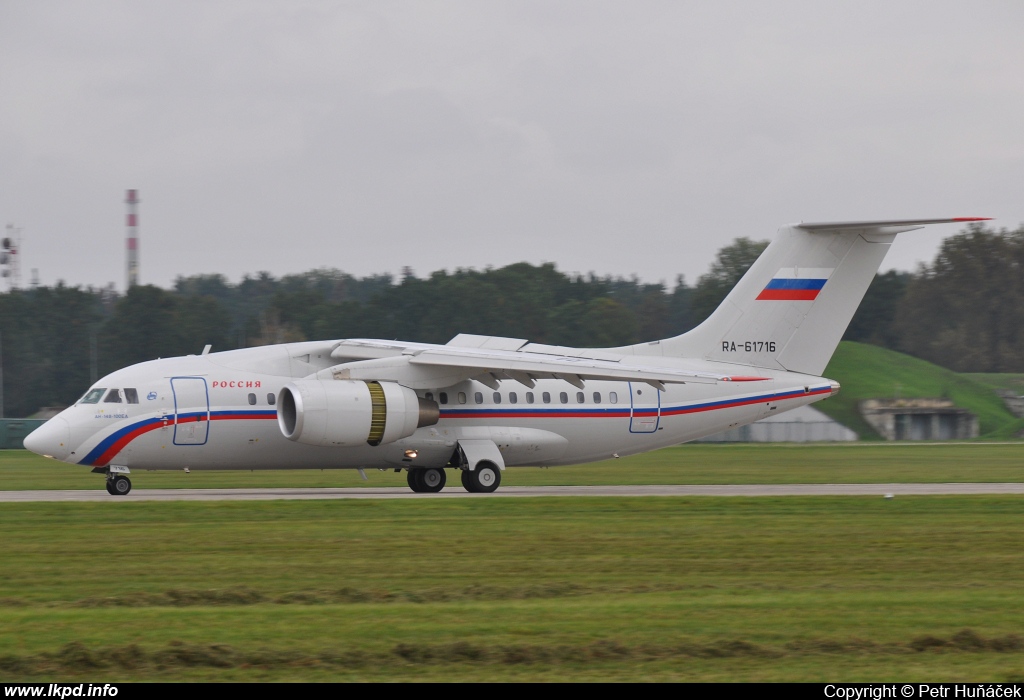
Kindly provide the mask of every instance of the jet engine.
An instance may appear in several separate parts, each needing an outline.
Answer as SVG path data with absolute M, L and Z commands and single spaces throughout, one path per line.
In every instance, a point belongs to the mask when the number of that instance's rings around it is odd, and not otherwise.
M 439 419 L 439 408 L 436 402 L 419 398 L 413 390 L 392 382 L 302 379 L 294 381 L 282 388 L 277 401 L 277 420 L 283 435 L 292 441 L 319 446 L 354 446 L 362 444 L 376 445 L 389 443 L 413 434 L 417 428 L 436 424 Z

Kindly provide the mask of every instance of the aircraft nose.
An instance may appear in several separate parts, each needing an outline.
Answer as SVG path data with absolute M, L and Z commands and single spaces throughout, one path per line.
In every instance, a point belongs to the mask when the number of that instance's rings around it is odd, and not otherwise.
M 63 418 L 58 416 L 52 418 L 25 437 L 23 443 L 25 448 L 40 455 L 62 460 L 68 456 L 70 448 L 70 424 Z

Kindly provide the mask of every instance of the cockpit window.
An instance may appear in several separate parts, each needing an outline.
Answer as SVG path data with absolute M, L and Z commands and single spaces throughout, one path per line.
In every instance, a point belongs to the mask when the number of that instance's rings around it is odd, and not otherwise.
M 103 403 L 122 403 L 122 401 L 119 390 L 115 388 L 116 389 L 110 389 L 105 398 Z
M 125 388 L 124 392 L 127 404 L 139 404 L 138 392 L 135 388 Z
M 94 388 L 87 392 L 79 402 L 85 404 L 94 404 L 98 403 L 106 390 L 103 388 Z

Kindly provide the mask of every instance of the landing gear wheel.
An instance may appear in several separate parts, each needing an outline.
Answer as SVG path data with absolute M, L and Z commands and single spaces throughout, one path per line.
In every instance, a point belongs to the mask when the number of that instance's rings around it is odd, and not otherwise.
M 425 492 L 426 489 L 423 480 L 422 469 L 411 468 L 407 470 L 407 483 L 409 487 L 413 492 L 420 493 Z
M 463 484 L 467 491 L 475 493 L 490 493 L 495 491 L 500 484 L 501 478 L 500 472 L 496 465 L 488 462 L 477 463 L 476 470 L 463 472 Z
M 117 495 L 113 488 L 113 484 L 111 479 L 105 479 L 105 487 L 109 495 Z
M 423 492 L 434 493 L 439 492 L 444 488 L 446 481 L 446 475 L 443 469 L 430 468 L 421 470 L 423 472 L 419 479 Z
M 132 487 L 131 483 L 128 477 L 121 475 L 119 475 L 108 483 L 108 488 L 113 495 L 127 495 L 130 491 Z

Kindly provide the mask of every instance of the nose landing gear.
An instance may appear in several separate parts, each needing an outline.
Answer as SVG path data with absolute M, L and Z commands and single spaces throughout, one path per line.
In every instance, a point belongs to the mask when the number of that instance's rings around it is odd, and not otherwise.
M 94 467 L 92 473 L 106 475 L 106 489 L 109 494 L 117 496 L 127 495 L 131 491 L 132 485 L 130 480 L 127 476 L 130 472 L 128 467 L 116 465 L 108 465 L 110 466 Z

